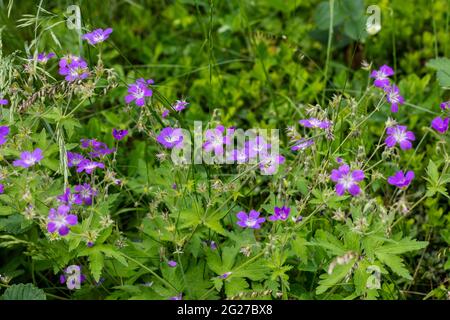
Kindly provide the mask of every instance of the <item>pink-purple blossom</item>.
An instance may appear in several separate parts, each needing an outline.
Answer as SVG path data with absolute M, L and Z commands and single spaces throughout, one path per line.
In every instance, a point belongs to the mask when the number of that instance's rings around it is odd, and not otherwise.
M 165 127 L 167 128 L 162 129 L 156 140 L 165 147 L 169 149 L 176 148 L 181 148 L 183 144 L 183 134 L 181 129 L 179 128 Z
M 445 101 L 447 102 L 443 102 L 440 104 L 440 108 L 443 110 L 450 109 L 450 101 Z
M 10 130 L 11 129 L 7 126 L 0 126 L 0 145 L 2 145 L 6 143 L 7 141 L 7 135 L 9 134 Z
M 86 183 L 74 186 L 74 191 L 77 193 L 76 196 L 78 203 L 78 204 L 91 205 L 92 205 L 93 197 L 97 195 L 97 191 L 91 187 L 91 185 L 87 183 Z
M 387 147 L 392 148 L 398 143 L 401 149 L 403 150 L 412 149 L 412 143 L 410 142 L 415 140 L 415 136 L 413 132 L 409 131 L 407 131 L 407 126 L 397 125 L 395 126 L 386 128 L 387 137 L 385 140 Z
M 274 214 L 268 218 L 271 221 L 275 221 L 279 220 L 286 221 L 290 213 L 290 208 L 285 206 L 281 206 L 283 207 L 274 207 Z
M 83 40 L 87 40 L 90 45 L 95 45 L 104 41 L 109 38 L 110 34 L 114 31 L 113 30 L 112 28 L 108 28 L 104 30 L 100 28 L 88 33 L 83 35 L 82 38 Z
M 185 109 L 189 103 L 184 100 L 176 100 L 175 104 L 173 106 L 174 110 L 179 112 Z
M 298 140 L 297 140 L 293 146 L 291 148 L 292 151 L 304 150 L 314 144 L 314 140 L 312 139 L 308 139 L 302 138 Z
M 59 63 L 59 74 L 65 76 L 65 81 L 71 82 L 77 80 L 81 80 L 87 78 L 89 75 L 89 70 L 87 66 L 87 62 L 83 58 L 71 55 L 69 55 L 62 58 Z
M 112 132 L 113 138 L 119 141 L 125 138 L 126 135 L 128 135 L 128 130 L 115 129 L 115 127 Z
M 31 152 L 27 151 L 21 153 L 20 158 L 21 159 L 16 160 L 13 162 L 13 166 L 27 168 L 32 166 L 40 162 L 43 158 L 42 150 L 38 148 Z
M 399 188 L 404 188 L 408 186 L 411 182 L 415 176 L 413 171 L 409 171 L 405 174 L 404 175 L 403 171 L 397 171 L 394 176 L 392 176 L 388 177 L 387 182 L 391 185 L 397 186 Z
M 171 268 L 172 266 L 172 268 L 177 266 L 177 262 L 173 260 L 169 260 L 167 263 Z
M 77 172 L 80 173 L 84 171 L 85 172 L 88 174 L 92 174 L 95 169 L 97 168 L 104 169 L 105 167 L 103 163 L 99 162 L 92 161 L 88 159 L 85 159 L 78 164 L 77 168 Z
M 379 70 L 373 70 L 370 76 L 371 77 L 375 79 L 374 84 L 376 87 L 383 88 L 389 85 L 390 84 L 389 77 L 395 74 L 392 68 L 386 65 L 382 65 Z
M 300 124 L 305 127 L 310 128 L 315 128 L 326 129 L 330 127 L 331 126 L 331 122 L 328 120 L 320 120 L 316 118 L 311 118 L 307 119 L 303 119 L 299 121 Z
M 347 191 L 353 196 L 357 196 L 361 191 L 360 186 L 359 188 L 358 182 L 362 181 L 365 176 L 363 170 L 355 170 L 351 171 L 349 166 L 346 164 L 342 164 L 337 170 L 333 169 L 330 177 L 332 181 L 336 183 L 335 190 L 337 195 L 342 196 Z
M 60 205 L 57 209 L 51 208 L 49 212 L 48 219 L 47 230 L 51 233 L 58 232 L 60 236 L 66 236 L 69 232 L 69 227 L 78 224 L 78 219 L 76 215 L 70 213 L 70 207 L 66 205 Z
M 404 99 L 400 94 L 399 89 L 397 86 L 393 85 L 392 86 L 388 86 L 384 87 L 384 90 L 386 94 L 386 98 L 387 100 L 391 105 L 391 112 L 395 113 L 398 112 L 399 105 L 403 104 L 404 103 Z
M 7 99 L 0 99 L 0 105 L 7 105 L 9 102 Z
M 48 53 L 42 52 L 37 55 L 37 61 L 40 63 L 44 64 L 48 62 L 48 60 L 56 56 L 55 53 L 52 52 Z
M 0 194 L 3 194 L 4 192 L 4 185 L 2 184 L 0 184 Z
M 141 107 L 145 105 L 145 98 L 147 97 L 151 97 L 153 93 L 153 92 L 149 86 L 155 82 L 151 79 L 147 80 L 140 78 L 135 83 L 128 85 L 128 94 L 125 98 L 125 103 L 129 104 L 133 101 L 135 102 L 136 106 L 137 106 Z
M 244 228 L 248 228 L 257 229 L 261 228 L 261 223 L 265 222 L 265 218 L 261 217 L 260 219 L 260 212 L 253 210 L 251 210 L 248 215 L 246 212 L 242 211 L 238 212 L 236 216 L 238 219 L 237 224 L 242 227 Z
M 72 167 L 77 166 L 84 160 L 87 160 L 80 154 L 71 152 L 67 152 L 68 163 L 68 167 Z
M 285 157 L 281 155 L 275 154 L 269 154 L 265 156 L 264 156 L 259 164 L 259 167 L 262 174 L 269 175 L 274 174 L 277 170 L 280 164 L 284 163 L 285 161 Z
M 271 149 L 271 144 L 267 143 L 264 138 L 263 136 L 256 136 L 255 138 L 250 140 L 246 142 L 245 147 L 248 154 L 248 157 L 251 159 L 256 157 L 259 156 L 260 158 L 268 155 L 268 150 Z
M 215 155 L 222 155 L 224 151 L 224 145 L 228 145 L 231 141 L 229 136 L 227 135 L 224 136 L 225 130 L 224 126 L 219 125 L 214 129 L 210 129 L 206 130 L 205 137 L 206 137 L 206 141 L 203 145 L 203 149 L 207 152 L 215 151 L 214 152 Z
M 433 119 L 431 123 L 431 127 L 438 132 L 442 134 L 446 132 L 447 132 L 449 125 L 449 118 L 446 118 L 444 119 L 440 117 L 437 117 Z

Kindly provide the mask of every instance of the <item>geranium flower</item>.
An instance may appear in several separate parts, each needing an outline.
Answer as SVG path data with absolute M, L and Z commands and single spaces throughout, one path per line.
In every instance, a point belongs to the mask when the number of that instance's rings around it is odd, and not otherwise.
M 109 38 L 110 34 L 114 31 L 113 30 L 112 28 L 108 28 L 104 30 L 100 28 L 88 33 L 83 35 L 82 38 L 83 40 L 87 40 L 90 45 L 95 45 L 104 41 Z
M 248 160 L 248 151 L 244 148 L 240 149 L 236 149 L 232 151 L 230 156 L 229 157 L 228 156 L 229 160 L 235 161 L 239 164 L 242 164 L 247 162 Z
M 128 130 L 122 130 L 118 129 L 120 130 L 114 128 L 112 132 L 112 134 L 114 138 L 115 139 L 119 141 L 123 139 L 128 133 Z
M 237 222 L 238 225 L 244 228 L 248 228 L 257 229 L 261 228 L 261 224 L 265 221 L 265 218 L 259 218 L 260 214 L 260 213 L 254 210 L 251 210 L 247 216 L 247 213 L 243 211 L 239 212 L 236 216 L 239 220 Z
M 167 127 L 163 129 L 162 129 L 160 133 L 157 138 L 157 141 L 164 146 L 169 149 L 174 148 L 180 148 L 182 147 L 183 137 L 182 130 L 178 128 L 175 128 Z
M 59 70 L 59 74 L 65 76 L 65 81 L 71 82 L 77 80 L 81 80 L 87 78 L 89 75 L 89 71 L 87 67 L 87 62 L 83 59 L 79 57 L 73 56 L 69 56 L 61 59 L 59 65 L 60 66 Z
M 440 108 L 443 110 L 450 109 L 450 101 L 445 101 L 447 102 L 443 102 L 440 104 Z
M 274 207 L 274 215 L 270 216 L 269 217 L 268 219 L 272 221 L 275 221 L 280 220 L 285 221 L 288 217 L 290 213 L 290 208 L 285 206 L 281 207 Z
M 371 77 L 375 79 L 374 84 L 376 87 L 383 88 L 389 85 L 389 81 L 388 77 L 394 75 L 394 72 L 392 68 L 386 65 L 382 65 L 379 70 L 373 70 L 370 76 Z
M 78 200 L 79 204 L 91 205 L 93 197 L 97 195 L 97 191 L 93 189 L 92 188 L 89 183 L 85 183 L 81 185 L 77 185 L 74 187 L 74 191 L 78 193 L 77 194 L 76 196 Z
M 169 114 L 171 112 L 167 109 L 165 109 L 162 113 L 162 118 L 166 118 Z
M 77 216 L 73 214 L 69 214 L 70 210 L 70 207 L 66 205 L 60 205 L 56 211 L 53 207 L 49 210 L 48 221 L 47 228 L 48 232 L 53 233 L 57 231 L 60 236 L 66 236 L 69 232 L 69 226 L 77 225 L 78 221 Z
M 414 177 L 415 176 L 413 171 L 408 171 L 405 175 L 402 171 L 398 171 L 394 176 L 390 176 L 387 180 L 390 185 L 393 185 L 398 187 L 399 188 L 405 188 L 410 184 Z
M 176 100 L 175 104 L 173 106 L 174 109 L 179 112 L 185 109 L 186 107 L 189 103 L 188 103 L 184 100 Z
M 398 125 L 397 126 L 386 128 L 386 132 L 388 136 L 385 140 L 386 145 L 390 148 L 394 147 L 397 142 L 402 150 L 406 150 L 412 148 L 412 143 L 410 142 L 415 140 L 415 136 L 413 132 L 409 131 L 407 131 L 407 126 Z
M 64 273 L 60 276 L 60 283 L 62 284 L 66 283 L 67 289 L 72 290 L 78 288 L 80 284 L 86 280 L 86 276 L 85 275 L 81 273 L 81 267 L 77 265 L 71 265 L 64 269 Z M 79 275 L 78 279 L 75 277 L 73 277 L 77 275 Z
M 0 145 L 2 145 L 6 143 L 7 141 L 7 135 L 9 134 L 10 130 L 11 129 L 7 126 L 0 126 Z
M 7 99 L 0 99 L 0 105 L 7 105 L 9 102 Z
M 388 86 L 384 87 L 384 90 L 386 94 L 386 98 L 387 100 L 391 105 L 391 112 L 395 112 L 394 113 L 398 112 L 398 106 L 404 103 L 404 98 L 400 95 L 398 86 L 392 85 L 392 86 Z
M 283 156 L 279 155 L 273 155 L 272 154 L 264 156 L 259 165 L 260 170 L 262 174 L 269 175 L 274 174 L 277 170 L 279 165 L 283 163 L 284 163 L 285 159 Z
M 291 147 L 292 152 L 293 151 L 304 150 L 308 148 L 310 146 L 314 144 L 314 140 L 312 139 L 307 139 L 303 138 L 295 142 L 294 146 Z
M 88 174 L 92 174 L 95 169 L 98 168 L 104 169 L 105 167 L 103 163 L 93 161 L 86 159 L 85 159 L 78 164 L 77 168 L 77 172 L 80 173 L 84 171 Z
M 37 61 L 40 63 L 44 64 L 48 62 L 48 60 L 56 56 L 55 53 L 51 52 L 47 54 L 48 53 L 42 52 L 37 55 Z
M 265 156 L 268 154 L 268 150 L 271 148 L 271 144 L 267 143 L 264 138 L 263 136 L 258 136 L 246 142 L 245 146 L 248 153 L 248 157 L 250 158 L 254 158 L 258 156 L 259 155 L 260 157 Z
M 87 160 L 80 154 L 71 152 L 67 152 L 68 163 L 68 167 L 79 166 L 77 165 L 83 161 L 83 160 Z
M 203 145 L 203 149 L 207 152 L 215 151 L 214 152 L 215 155 L 222 155 L 224 150 L 224 145 L 228 145 L 230 143 L 230 139 L 228 135 L 224 136 L 225 129 L 224 126 L 219 125 L 214 129 L 210 129 L 206 130 L 205 137 L 206 137 L 206 141 Z
M 64 193 L 61 195 L 57 196 L 57 200 L 58 199 L 60 203 L 64 204 L 70 207 L 71 206 L 74 204 L 80 205 L 82 204 L 82 200 L 77 194 L 73 193 L 72 193 L 70 188 L 66 188 Z
M 27 168 L 32 166 L 39 162 L 43 159 L 42 150 L 38 148 L 31 152 L 27 151 L 21 153 L 20 158 L 21 159 L 16 160 L 13 162 L 13 166 Z
M 2 184 L 0 184 L 0 194 L 3 194 L 4 192 L 4 185 Z
M 177 266 L 177 262 L 173 260 L 169 260 L 167 264 L 171 267 L 176 267 Z
M 347 190 L 352 196 L 356 196 L 361 192 L 358 182 L 363 180 L 365 176 L 363 170 L 358 170 L 350 171 L 350 167 L 346 164 L 342 164 L 337 170 L 333 169 L 330 177 L 332 181 L 336 183 L 335 190 L 337 195 L 342 196 Z
M 446 132 L 448 130 L 449 124 L 449 118 L 442 119 L 441 117 L 437 117 L 433 119 L 431 123 L 431 127 L 437 131 L 442 134 Z
M 311 118 L 309 119 L 303 119 L 299 121 L 300 124 L 305 127 L 310 128 L 315 128 L 326 129 L 330 127 L 331 126 L 331 122 L 327 120 L 323 120 L 323 121 L 316 118 Z
M 149 97 L 152 96 L 153 91 L 148 87 L 149 84 L 153 84 L 155 82 L 151 79 L 147 80 L 144 80 L 143 78 L 139 78 L 135 83 L 128 85 L 128 91 L 129 95 L 125 96 L 125 101 L 128 105 L 129 104 L 133 101 L 135 101 L 135 104 L 140 107 L 144 106 L 145 102 L 145 97 Z

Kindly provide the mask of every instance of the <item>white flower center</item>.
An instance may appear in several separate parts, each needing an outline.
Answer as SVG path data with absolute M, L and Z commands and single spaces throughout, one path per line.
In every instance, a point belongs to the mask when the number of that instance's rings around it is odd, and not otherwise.
M 349 189 L 354 183 L 354 181 L 351 173 L 348 173 L 348 174 L 342 177 L 339 181 L 344 187 L 345 189 Z

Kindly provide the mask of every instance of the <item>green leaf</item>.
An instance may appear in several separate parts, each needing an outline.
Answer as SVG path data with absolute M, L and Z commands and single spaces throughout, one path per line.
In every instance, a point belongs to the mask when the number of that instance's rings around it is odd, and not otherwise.
M 409 238 L 406 238 L 402 239 L 398 242 L 385 245 L 384 245 L 376 250 L 376 252 L 380 253 L 393 254 L 401 254 L 406 252 L 413 251 L 425 248 L 428 244 L 428 242 L 424 241 L 417 241 Z
M 325 273 L 320 276 L 321 280 L 319 281 L 319 285 L 316 289 L 316 294 L 320 295 L 321 294 L 325 292 L 333 286 L 340 282 L 346 276 L 353 266 L 355 259 L 351 259 L 348 264 L 342 265 L 338 265 L 336 266 L 331 274 Z
M 46 300 L 46 295 L 43 290 L 36 287 L 33 284 L 30 283 L 26 284 L 19 284 L 13 285 L 5 290 L 3 297 L 2 295 L 3 300 Z
M 378 259 L 385 264 L 394 272 L 400 276 L 401 276 L 409 280 L 413 280 L 408 270 L 404 267 L 403 260 L 398 256 L 391 254 L 380 252 L 378 251 L 375 253 Z
M 427 66 L 436 70 L 437 70 L 437 78 L 441 86 L 446 87 L 450 87 L 450 59 L 441 57 L 441 58 L 432 59 L 428 61 Z
M 104 263 L 104 258 L 102 253 L 98 251 L 93 251 L 93 252 L 89 254 L 89 264 L 91 273 L 93 276 L 95 281 L 99 282 Z

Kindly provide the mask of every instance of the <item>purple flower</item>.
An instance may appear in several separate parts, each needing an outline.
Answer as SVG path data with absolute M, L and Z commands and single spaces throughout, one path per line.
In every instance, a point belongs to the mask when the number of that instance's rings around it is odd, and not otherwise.
M 222 279 L 226 279 L 233 273 L 231 272 L 225 272 L 225 273 L 219 276 L 218 278 Z
M 2 184 L 0 184 L 0 194 L 3 194 L 4 192 L 4 185 Z
M 246 150 L 248 153 L 248 157 L 250 158 L 254 158 L 258 156 L 262 157 L 267 156 L 268 152 L 268 151 L 271 147 L 271 144 L 266 143 L 265 139 L 261 136 L 258 136 L 246 142 Z
M 242 164 L 247 162 L 248 158 L 248 152 L 245 147 L 241 149 L 236 149 L 232 151 L 231 155 L 229 155 L 229 159 L 235 161 L 239 164 Z
M 60 236 L 66 236 L 69 232 L 69 226 L 77 225 L 78 221 L 77 216 L 69 213 L 70 211 L 70 207 L 66 205 L 60 205 L 57 210 L 53 208 L 50 209 L 48 217 L 49 223 L 48 221 L 47 228 L 48 232 L 53 233 L 57 231 Z
M 16 160 L 13 162 L 13 166 L 27 168 L 32 166 L 39 162 L 43 159 L 42 150 L 38 148 L 31 152 L 27 151 L 21 153 L 20 158 L 21 159 Z
M 178 128 L 175 128 L 167 127 L 163 129 L 162 129 L 160 133 L 157 138 L 157 141 L 164 146 L 169 149 L 174 148 L 180 148 L 182 147 L 183 137 L 182 130 Z
M 437 131 L 442 134 L 446 132 L 448 130 L 449 122 L 449 118 L 442 119 L 441 117 L 437 117 L 433 119 L 431 123 L 431 127 Z
M 402 171 L 398 171 L 394 176 L 390 176 L 387 180 L 390 185 L 393 185 L 398 187 L 399 188 L 405 188 L 410 184 L 414 177 L 415 176 L 413 171 L 408 171 L 405 175 Z
M 224 150 L 224 144 L 227 145 L 230 143 L 230 139 L 228 135 L 224 136 L 224 133 L 225 129 L 222 125 L 218 126 L 214 129 L 210 129 L 206 130 L 206 141 L 203 145 L 203 149 L 207 152 L 215 151 L 214 152 L 215 155 L 222 155 Z
M 65 76 L 65 81 L 71 82 L 77 80 L 81 80 L 87 78 L 89 74 L 89 71 L 87 67 L 87 62 L 82 58 L 70 55 L 62 58 L 59 63 L 59 74 Z
M 176 100 L 175 104 L 173 106 L 174 109 L 179 112 L 185 109 L 186 107 L 189 103 L 188 103 L 184 100 Z
M 112 132 L 112 134 L 114 138 L 115 139 L 120 141 L 121 140 L 128 134 L 128 130 L 119 130 L 114 128 Z
M 279 155 L 275 155 L 269 154 L 271 155 L 266 155 L 261 161 L 259 164 L 259 168 L 260 168 L 262 174 L 266 175 L 270 175 L 275 174 L 277 170 L 279 165 L 280 164 L 284 163 L 285 159 L 283 156 Z
M 398 112 L 398 106 L 404 103 L 404 98 L 400 95 L 398 87 L 394 85 L 390 86 L 383 87 L 386 94 L 386 98 L 387 100 L 391 105 L 391 112 L 395 113 Z
M 264 222 L 266 218 L 259 218 L 260 214 L 260 213 L 254 210 L 251 210 L 247 216 L 246 212 L 242 211 L 238 213 L 236 215 L 239 220 L 237 222 L 238 225 L 244 228 L 248 228 L 257 229 L 261 228 L 260 224 Z
M 177 262 L 172 260 L 170 260 L 169 262 L 168 260 L 168 265 L 171 267 L 176 267 L 177 266 Z
M 182 293 L 180 293 L 176 296 L 170 297 L 169 300 L 182 300 Z
M 308 119 L 303 119 L 299 121 L 300 124 L 305 127 L 310 128 L 318 128 L 325 129 L 330 127 L 331 126 L 331 122 L 327 120 L 322 121 L 316 118 L 312 118 Z
M 171 112 L 167 109 L 165 109 L 162 113 L 162 118 L 166 118 L 169 114 Z
M 76 194 L 72 193 L 70 188 L 66 188 L 64 194 L 57 196 L 57 198 L 59 201 L 61 203 L 70 207 L 71 206 L 74 204 L 81 205 L 82 203 L 82 199 Z
M 412 148 L 412 143 L 410 142 L 415 140 L 415 136 L 413 132 L 409 131 L 407 131 L 407 126 L 398 125 L 393 127 L 389 127 L 385 130 L 388 136 L 385 140 L 386 145 L 390 148 L 394 147 L 397 142 L 400 146 L 401 150 L 406 150 Z
M 56 56 L 55 53 L 51 52 L 47 54 L 48 53 L 42 52 L 37 55 L 37 61 L 40 63 L 44 64 L 48 62 L 48 60 Z
M 113 32 L 113 28 L 108 28 L 104 30 L 100 28 L 95 30 L 90 33 L 84 34 L 82 37 L 83 40 L 87 40 L 90 45 L 94 45 L 102 42 L 109 38 L 109 35 Z
M 268 219 L 272 221 L 275 221 L 280 220 L 285 221 L 288 217 L 290 213 L 290 208 L 285 206 L 281 207 L 274 207 L 274 215 L 270 216 Z
M 82 161 L 81 161 L 77 167 L 77 172 L 80 173 L 84 171 L 88 174 L 92 174 L 93 171 L 97 168 L 99 168 L 104 169 L 105 167 L 103 163 L 93 161 L 86 159 Z
M 2 145 L 6 143 L 7 139 L 7 135 L 9 134 L 10 130 L 11 129 L 7 126 L 0 126 L 0 145 Z
M 353 197 L 359 194 L 361 190 L 357 182 L 361 181 L 365 178 L 363 170 L 355 170 L 351 172 L 350 167 L 346 164 L 344 164 L 339 167 L 339 170 L 333 169 L 330 177 L 333 182 L 336 182 L 335 190 L 337 195 L 342 196 L 347 190 Z
M 443 110 L 450 109 L 450 101 L 445 101 L 447 102 L 443 102 L 440 104 L 440 108 Z
M 91 188 L 90 184 L 86 183 L 82 184 L 84 185 L 76 185 L 73 190 L 79 194 L 75 195 L 77 196 L 77 201 L 80 202 L 76 204 L 78 204 L 91 205 L 93 197 L 97 195 L 97 191 Z
M 77 153 L 67 152 L 68 163 L 68 167 L 78 166 L 83 160 L 86 160 L 82 155 Z
M 86 276 L 85 275 L 81 273 L 81 267 L 77 265 L 71 265 L 64 269 L 64 273 L 60 276 L 60 283 L 62 284 L 66 283 L 68 289 L 72 290 L 75 289 L 80 288 L 77 286 L 86 280 Z M 79 274 L 79 278 L 77 280 L 74 276 L 76 275 Z
M 149 97 L 152 96 L 152 91 L 148 86 L 149 84 L 153 84 L 155 82 L 151 79 L 147 80 L 144 80 L 143 78 L 139 78 L 135 83 L 128 85 L 128 92 L 129 94 L 125 97 L 125 101 L 128 105 L 129 104 L 133 101 L 135 101 L 135 104 L 140 107 L 144 106 L 145 102 L 145 97 Z
M 211 241 L 210 244 L 211 251 L 212 250 L 216 250 L 217 248 L 217 243 L 216 245 L 215 241 Z
M 0 105 L 7 105 L 9 102 L 7 99 L 0 99 Z
M 291 147 L 292 152 L 293 151 L 304 150 L 308 148 L 310 146 L 314 144 L 314 140 L 310 139 L 301 138 L 301 139 L 295 142 L 294 146 Z
M 386 65 L 382 65 L 379 70 L 373 70 L 370 76 L 371 77 L 375 79 L 374 84 L 376 87 L 383 88 L 389 85 L 389 81 L 388 77 L 393 75 L 394 73 L 393 69 Z
M 107 145 L 105 143 L 98 141 L 95 139 L 81 139 L 81 148 L 86 149 L 91 147 L 93 151 L 89 153 L 90 156 L 95 158 L 104 156 L 112 153 L 116 150 L 113 148 L 114 149 L 109 149 Z

